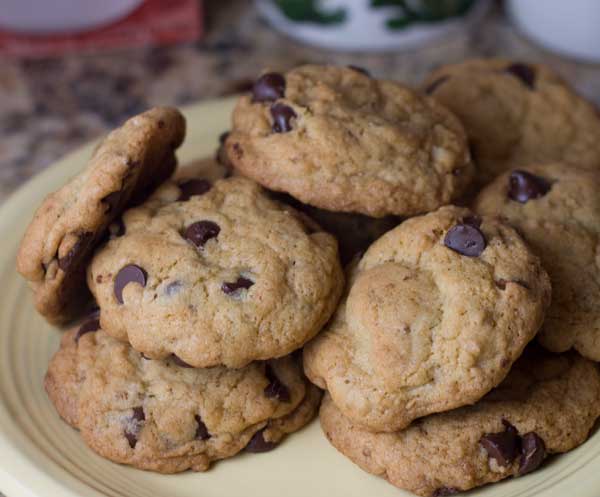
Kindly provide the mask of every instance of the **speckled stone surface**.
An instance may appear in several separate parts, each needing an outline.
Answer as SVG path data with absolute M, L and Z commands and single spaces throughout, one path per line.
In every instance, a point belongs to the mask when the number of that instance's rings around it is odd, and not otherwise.
M 536 46 L 518 34 L 505 18 L 499 6 L 493 9 L 483 22 L 469 32 L 441 40 L 416 50 L 385 54 L 343 54 L 299 45 L 276 33 L 260 20 L 248 0 L 222 0 L 218 2 L 208 1 L 207 36 L 198 43 L 153 49 L 126 50 L 94 55 L 70 55 L 60 59 L 29 61 L 1 60 L 0 81 L 0 201 L 31 176 L 44 169 L 66 153 L 115 126 L 129 116 L 153 105 L 162 104 L 182 105 L 243 90 L 262 67 L 283 70 L 304 62 L 328 62 L 363 66 L 379 77 L 395 78 L 414 85 L 434 67 L 476 56 L 504 56 L 549 64 L 570 81 L 585 95 L 600 104 L 600 65 L 588 65 L 556 56 Z
M 517 33 L 505 18 L 500 7 L 493 8 L 485 20 L 471 30 L 411 51 L 383 54 L 358 54 L 336 53 L 300 45 L 278 34 L 261 21 L 248 0 L 224 0 L 220 2 L 209 2 L 206 37 L 197 43 L 169 47 L 126 50 L 94 55 L 70 55 L 60 59 L 19 61 L 3 60 L 0 80 L 0 201 L 31 176 L 43 169 L 65 154 L 116 125 L 129 116 L 156 104 L 181 105 L 236 92 L 245 87 L 262 67 L 285 69 L 303 62 L 328 62 L 363 66 L 379 77 L 394 78 L 415 85 L 431 69 L 443 63 L 455 62 L 468 57 L 499 55 L 549 64 L 571 81 L 583 94 L 600 103 L 600 66 L 587 65 L 553 55 L 534 45 Z

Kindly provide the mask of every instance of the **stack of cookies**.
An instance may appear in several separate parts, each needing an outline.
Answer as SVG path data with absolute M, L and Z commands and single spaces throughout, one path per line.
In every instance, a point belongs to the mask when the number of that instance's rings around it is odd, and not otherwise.
M 347 286 L 335 315 L 320 334 L 304 348 L 304 369 L 310 381 L 327 391 L 319 414 L 324 432 L 334 446 L 361 467 L 421 496 L 449 495 L 512 476 L 521 476 L 538 468 L 549 454 L 567 451 L 584 442 L 600 413 L 600 375 L 594 361 L 600 360 L 600 260 L 598 254 L 600 227 L 600 117 L 594 108 L 545 67 L 487 59 L 442 68 L 430 75 L 420 93 L 389 81 L 379 81 L 358 68 L 304 66 L 283 74 L 267 73 L 257 81 L 252 95 L 241 98 L 233 114 L 233 128 L 225 141 L 226 157 L 236 170 L 282 195 L 337 235 L 347 267 Z M 353 233 L 343 233 L 353 218 Z
M 267 72 L 257 80 L 250 94 L 240 97 L 217 155 L 227 178 L 176 170 L 175 150 L 183 140 L 184 120 L 174 109 L 154 109 L 130 120 L 99 145 L 86 171 L 45 200 L 23 240 L 17 266 L 33 287 L 38 311 L 55 324 L 79 317 L 90 300 L 97 307 L 81 324 L 65 334 L 46 375 L 46 390 L 62 418 L 79 429 L 89 447 L 115 461 L 161 472 L 207 469 L 211 461 L 241 452 L 270 450 L 284 435 L 302 428 L 320 408 L 320 422 L 330 443 L 362 468 L 418 495 L 439 497 L 536 470 L 550 454 L 569 451 L 585 441 L 600 413 L 600 255 L 600 118 L 597 111 L 547 68 L 498 60 L 481 60 L 440 68 L 416 91 L 396 82 L 377 80 L 358 67 L 302 66 L 284 74 Z
M 62 418 L 80 430 L 82 438 L 93 450 L 114 461 L 164 473 L 207 469 L 212 461 L 232 456 L 241 451 L 259 452 L 271 450 L 284 435 L 298 430 L 316 415 L 322 392 L 305 379 L 298 350 L 321 329 L 333 313 L 344 287 L 336 240 L 293 209 L 270 199 L 257 184 L 242 177 L 216 180 L 184 176 L 169 179 L 176 165 L 174 151 L 184 139 L 185 121 L 176 109 L 156 108 L 132 119 L 108 136 L 96 150 L 89 166 L 60 190 L 50 195 L 39 209 L 24 238 L 18 257 L 18 270 L 32 282 L 38 311 L 54 323 L 67 323 L 81 312 L 91 292 L 96 306 L 80 324 L 64 334 L 59 352 L 52 359 L 44 382 L 49 396 Z

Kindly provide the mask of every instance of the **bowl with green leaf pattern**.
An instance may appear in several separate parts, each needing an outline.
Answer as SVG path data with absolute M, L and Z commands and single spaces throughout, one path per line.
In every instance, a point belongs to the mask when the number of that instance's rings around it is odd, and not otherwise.
M 470 23 L 477 22 L 485 13 L 490 4 L 489 0 L 257 0 L 259 11 L 276 29 L 293 38 L 306 43 L 335 50 L 354 51 L 385 51 L 411 47 L 424 43 L 436 37 L 465 28 Z

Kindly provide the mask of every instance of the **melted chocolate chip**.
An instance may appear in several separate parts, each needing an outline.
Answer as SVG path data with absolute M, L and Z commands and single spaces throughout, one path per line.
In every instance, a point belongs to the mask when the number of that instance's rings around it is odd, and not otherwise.
M 489 458 L 495 459 L 499 466 L 506 467 L 510 465 L 516 458 L 519 448 L 519 437 L 516 428 L 505 420 L 502 421 L 506 429 L 502 432 L 485 434 L 479 442 L 488 454 Z
M 224 282 L 221 287 L 222 290 L 225 294 L 230 295 L 236 293 L 238 290 L 250 288 L 255 282 L 243 277 L 239 277 L 235 282 Z
M 528 65 L 521 63 L 514 63 L 507 67 L 506 71 L 519 79 L 526 86 L 530 89 L 534 89 L 535 78 L 536 76 L 534 68 Z
M 262 429 L 254 434 L 247 446 L 245 450 L 252 453 L 257 453 L 266 452 L 271 450 L 275 448 L 277 444 L 273 442 L 269 442 L 265 440 L 263 435 L 264 429 Z
M 133 413 L 124 432 L 124 435 L 128 441 L 131 448 L 135 448 L 138 440 L 138 436 L 143 424 L 145 420 L 145 416 L 142 406 L 137 407 L 133 408 Z
M 177 365 L 177 366 L 185 368 L 193 368 L 193 366 L 192 366 L 178 357 L 177 355 L 173 354 L 171 356 L 172 361 Z
M 425 93 L 429 95 L 430 95 L 445 82 L 450 79 L 450 76 L 446 75 L 444 75 L 435 80 L 431 83 L 425 88 Z
M 195 438 L 201 440 L 207 440 L 211 438 L 211 436 L 206 426 L 199 415 L 195 415 L 194 417 L 196 421 L 198 426 L 197 427 L 195 435 Z
M 474 216 L 467 216 L 462 219 L 462 223 L 465 224 L 472 226 L 476 228 L 480 228 L 481 227 L 482 219 L 477 216 L 472 215 Z
M 194 223 L 187 227 L 184 233 L 184 238 L 194 244 L 196 247 L 201 248 L 205 245 L 207 241 L 218 236 L 220 229 L 219 225 L 211 221 L 203 220 Z
M 432 496 L 433 497 L 445 497 L 455 495 L 461 492 L 460 491 L 460 490 L 454 487 L 445 487 L 445 486 L 439 488 L 435 490 Z
M 265 371 L 265 374 L 270 383 L 265 387 L 264 391 L 265 395 L 269 398 L 274 398 L 281 402 L 290 402 L 291 399 L 289 390 L 286 385 L 283 384 L 276 375 L 271 366 L 267 363 Z
M 117 300 L 120 304 L 124 303 L 122 294 L 125 287 L 130 283 L 136 283 L 144 287 L 146 286 L 147 274 L 145 270 L 138 266 L 133 264 L 125 266 L 119 270 L 114 282 L 114 294 Z
M 92 332 L 98 331 L 100 328 L 99 313 L 95 313 L 87 318 L 85 322 L 81 325 L 76 334 L 74 338 L 76 343 L 78 342 L 81 337 L 85 334 Z
M 254 84 L 252 90 L 253 102 L 263 102 L 274 101 L 284 96 L 286 85 L 285 78 L 280 73 L 266 73 L 259 78 Z
M 109 214 L 116 210 L 119 205 L 122 195 L 122 191 L 117 191 L 109 194 L 100 200 L 106 205 L 105 214 Z
M 208 180 L 202 179 L 191 179 L 178 184 L 181 191 L 178 201 L 187 201 L 193 196 L 203 195 L 210 190 L 212 185 Z
M 471 224 L 457 224 L 448 231 L 444 239 L 444 245 L 454 251 L 469 257 L 475 257 L 480 255 L 484 250 L 486 246 L 486 240 L 483 234 L 478 227 Z
M 494 281 L 497 287 L 501 290 L 505 290 L 506 288 L 507 281 L 504 279 L 499 279 Z
M 291 121 L 292 119 L 297 117 L 297 116 L 293 109 L 285 104 L 277 103 L 271 106 L 270 111 L 273 121 L 272 130 L 277 133 L 283 133 L 288 132 L 292 130 Z
M 352 65 L 348 65 L 347 67 L 355 71 L 363 74 L 369 77 L 371 77 L 371 75 L 369 71 L 364 68 L 358 66 Z
M 525 203 L 530 200 L 544 196 L 549 191 L 551 187 L 550 183 L 543 178 L 521 170 L 516 170 L 511 173 L 509 178 L 508 193 L 508 197 L 513 200 L 521 203 Z
M 65 256 L 58 259 L 58 267 L 65 272 L 68 272 L 72 267 L 77 267 L 82 258 L 86 255 L 88 247 L 94 235 L 90 232 L 84 232 L 78 236 L 78 240 L 77 241 Z
M 521 455 L 518 472 L 519 476 L 532 472 L 540 466 L 545 458 L 546 454 L 546 448 L 543 439 L 534 432 L 530 432 L 523 435 L 521 443 Z

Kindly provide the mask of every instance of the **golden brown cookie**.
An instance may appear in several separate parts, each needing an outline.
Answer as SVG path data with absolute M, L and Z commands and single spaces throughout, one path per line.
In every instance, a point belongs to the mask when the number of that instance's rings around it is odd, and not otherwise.
M 584 356 L 600 362 L 600 172 L 586 171 L 572 165 L 556 163 L 521 168 L 505 173 L 480 192 L 473 207 L 479 214 L 501 216 L 516 228 L 539 256 L 552 281 L 553 290 L 552 301 L 538 339 L 543 346 L 554 352 L 561 352 L 573 347 Z
M 600 116 L 594 106 L 578 95 L 560 77 L 546 66 L 498 59 L 469 60 L 458 64 L 444 66 L 433 72 L 426 80 L 423 86 L 424 90 L 449 108 L 461 119 L 469 138 L 474 159 L 477 165 L 476 184 L 483 185 L 510 168 L 537 163 L 557 161 L 571 162 L 590 169 L 600 169 Z
M 283 356 L 299 348 L 322 328 L 334 311 L 343 288 L 343 278 L 335 238 L 321 230 L 315 231 L 305 225 L 297 212 L 268 198 L 260 186 L 245 178 L 236 177 L 213 182 L 198 179 L 166 183 L 144 204 L 123 214 L 124 234 L 111 240 L 95 254 L 88 271 L 88 284 L 102 311 L 101 323 L 104 330 L 118 339 L 130 342 L 133 348 L 153 358 L 163 358 L 174 354 L 187 363 L 197 367 L 217 366 L 242 367 L 253 361 Z
M 197 369 L 187 367 L 175 358 L 164 360 L 147 360 L 125 343 L 115 340 L 99 329 L 99 320 L 93 317 L 78 330 L 74 329 L 63 336 L 60 349 L 51 360 L 45 380 L 45 387 L 52 402 L 63 419 L 80 430 L 82 438 L 94 451 L 113 461 L 163 473 L 174 473 L 188 470 L 205 471 L 213 461 L 233 456 L 240 451 L 261 452 L 274 448 L 284 435 L 298 430 L 315 416 L 320 400 L 320 391 L 305 380 L 298 360 L 290 357 L 264 362 L 256 362 L 237 370 L 223 368 Z
M 373 433 L 366 430 L 344 415 L 334 404 L 329 396 L 325 397 L 320 413 L 322 427 L 328 439 L 341 452 L 366 471 L 385 478 L 393 485 L 424 497 L 439 497 L 458 494 L 463 491 L 513 476 L 522 476 L 535 470 L 542 464 L 547 455 L 569 451 L 585 441 L 600 414 L 600 374 L 595 364 L 573 353 L 560 356 L 538 351 L 529 351 L 518 361 L 502 384 L 474 405 L 426 417 L 418 420 L 404 430 L 391 433 Z
M 502 381 L 529 341 L 533 339 L 541 324 L 550 299 L 550 282 L 538 259 L 510 225 L 489 217 L 476 218 L 469 209 L 447 206 L 427 215 L 409 219 L 377 240 L 367 251 L 349 277 L 348 291 L 330 324 L 304 349 L 304 363 L 307 377 L 320 387 L 328 390 L 339 409 L 354 422 L 374 431 L 394 431 L 404 428 L 416 418 L 473 403 Z
M 35 295 L 35 304 L 38 311 L 52 323 L 64 323 L 80 313 L 89 294 L 85 285 L 86 266 L 95 247 L 105 236 L 110 223 L 116 220 L 127 206 L 140 201 L 172 174 L 176 166 L 175 149 L 182 143 L 185 133 L 185 120 L 177 110 L 172 108 L 155 108 L 128 120 L 125 124 L 108 135 L 96 149 L 87 167 L 59 190 L 48 195 L 37 211 L 21 243 L 17 259 L 17 270 L 28 280 Z
M 326 210 L 361 213 L 373 217 L 392 215 L 406 216 L 429 211 L 448 203 L 462 194 L 471 180 L 473 172 L 465 133 L 459 121 L 444 107 L 433 100 L 395 82 L 375 79 L 352 68 L 329 66 L 305 65 L 292 70 L 285 74 L 266 73 L 256 82 L 252 94 L 241 97 L 234 111 L 232 129 L 226 140 L 227 157 L 238 170 L 272 190 L 286 192 L 303 202 Z

